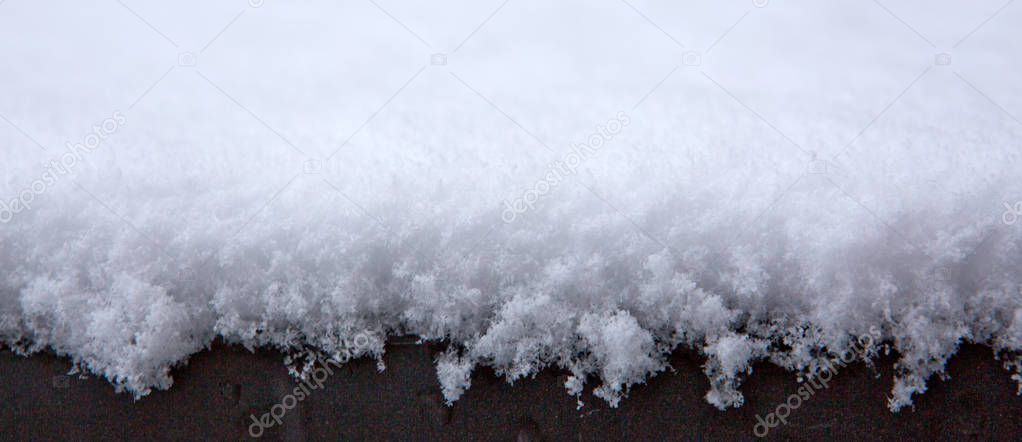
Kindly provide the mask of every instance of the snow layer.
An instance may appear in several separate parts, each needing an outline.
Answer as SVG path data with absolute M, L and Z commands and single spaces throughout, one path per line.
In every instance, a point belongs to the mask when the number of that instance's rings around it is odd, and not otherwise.
M 0 210 L 0 340 L 28 353 L 50 348 L 138 396 L 172 385 L 169 370 L 219 337 L 251 347 L 272 346 L 296 353 L 382 355 L 385 336 L 408 333 L 453 344 L 436 362 L 440 383 L 449 402 L 468 389 L 473 368 L 486 364 L 513 383 L 551 365 L 571 371 L 565 387 L 573 395 L 597 379 L 596 394 L 616 406 L 632 386 L 668 368 L 666 356 L 680 346 L 705 354 L 709 402 L 721 408 L 742 405 L 740 382 L 763 359 L 803 374 L 816 372 L 824 359 L 850 349 L 872 330 L 901 354 L 890 403 L 894 411 L 908 404 L 963 342 L 984 343 L 1010 355 L 1022 349 L 1022 222 L 1011 222 L 1022 209 L 1022 142 L 1020 64 L 1022 6 L 995 2 L 725 1 L 711 6 L 659 1 L 547 2 L 301 2 L 125 2 L 0 3 L 0 150 Z M 873 358 L 881 348 L 873 344 L 860 356 Z

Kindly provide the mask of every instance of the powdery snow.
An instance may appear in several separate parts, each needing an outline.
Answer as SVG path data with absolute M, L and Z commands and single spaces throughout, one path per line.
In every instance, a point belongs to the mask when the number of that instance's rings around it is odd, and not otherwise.
M 901 355 L 889 406 L 906 407 L 964 342 L 984 343 L 998 351 L 1022 388 L 1022 222 L 1010 222 L 1022 207 L 1022 105 L 1019 53 L 1022 6 L 987 2 L 888 2 L 888 11 L 870 2 L 773 1 L 760 8 L 745 0 L 702 6 L 661 2 L 515 2 L 486 4 L 379 2 L 385 13 L 369 2 L 264 2 L 263 6 L 144 1 L 55 7 L 10 1 L 0 4 L 0 116 L 0 197 L 5 203 L 0 235 L 0 340 L 26 353 L 50 349 L 137 396 L 171 387 L 170 369 L 217 339 L 323 357 L 341 354 L 382 358 L 386 336 L 409 334 L 452 343 L 436 364 L 446 400 L 453 402 L 468 388 L 474 367 L 491 366 L 511 383 L 553 366 L 569 371 L 566 391 L 577 396 L 589 382 L 598 396 L 616 406 L 633 386 L 667 369 L 667 356 L 680 346 L 705 354 L 709 402 L 721 408 L 742 405 L 741 382 L 764 359 L 802 375 L 818 372 L 823 361 L 853 349 L 869 360 L 884 347 L 856 348 L 861 336 L 876 334 Z

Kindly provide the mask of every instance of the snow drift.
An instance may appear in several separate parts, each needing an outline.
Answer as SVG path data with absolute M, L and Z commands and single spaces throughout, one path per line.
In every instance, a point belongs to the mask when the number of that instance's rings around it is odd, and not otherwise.
M 0 341 L 27 353 L 50 349 L 138 396 L 172 385 L 168 370 L 217 339 L 327 357 L 349 351 L 381 358 L 386 335 L 411 334 L 452 344 L 436 363 L 439 381 L 449 402 L 466 390 L 474 367 L 487 365 L 512 382 L 552 366 L 572 372 L 565 389 L 576 395 L 593 379 L 597 395 L 616 405 L 633 385 L 667 369 L 667 355 L 680 346 L 705 354 L 709 402 L 721 408 L 742 405 L 740 382 L 761 359 L 806 375 L 872 332 L 879 338 L 860 355 L 869 360 L 887 344 L 901 353 L 890 408 L 905 407 L 964 341 L 988 344 L 1018 370 L 1022 339 L 1022 178 L 1022 97 L 1019 82 L 1020 6 L 988 3 L 722 2 L 711 7 L 647 2 L 522 2 L 420 5 L 402 2 L 203 4 L 128 2 L 89 6 L 69 2 L 56 10 L 25 2 L 0 3 L 1 94 Z

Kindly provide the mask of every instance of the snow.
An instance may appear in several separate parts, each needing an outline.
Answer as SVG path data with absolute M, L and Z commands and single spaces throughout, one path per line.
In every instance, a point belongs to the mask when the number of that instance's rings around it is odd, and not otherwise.
M 769 361 L 804 376 L 878 332 L 862 354 L 875 358 L 884 340 L 901 355 L 890 404 L 893 411 L 909 405 L 963 342 L 990 344 L 1022 387 L 1022 224 L 1011 221 L 1022 198 L 1022 85 L 1018 85 L 1021 6 L 993 2 L 724 1 L 706 5 L 652 1 L 556 2 L 342 2 L 167 3 L 128 0 L 94 5 L 64 2 L 58 7 L 14 0 L 0 4 L 0 117 L 0 270 L 0 340 L 24 353 L 52 350 L 136 396 L 171 387 L 170 370 L 217 339 L 304 354 L 382 358 L 386 336 L 409 334 L 452 344 L 437 360 L 438 380 L 449 403 L 469 388 L 474 367 L 491 366 L 511 383 L 551 366 L 571 372 L 565 390 L 577 396 L 591 381 L 598 396 L 617 406 L 633 386 L 668 369 L 667 356 L 680 346 L 705 355 L 709 402 L 720 408 L 742 405 L 741 383 L 756 361 Z

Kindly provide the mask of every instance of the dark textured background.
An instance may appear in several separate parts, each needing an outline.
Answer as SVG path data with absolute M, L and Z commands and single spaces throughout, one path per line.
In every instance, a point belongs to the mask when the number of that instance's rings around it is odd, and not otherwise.
M 702 358 L 681 351 L 671 359 L 675 371 L 662 373 L 645 385 L 637 387 L 618 409 L 609 409 L 605 402 L 586 393 L 584 409 L 576 410 L 575 399 L 564 392 L 562 374 L 551 370 L 511 386 L 488 369 L 475 372 L 471 389 L 451 409 L 442 405 L 432 359 L 440 347 L 414 344 L 414 339 L 399 339 L 387 347 L 385 372 L 377 372 L 375 361 L 361 360 L 335 372 L 320 389 L 288 413 L 282 426 L 266 431 L 261 440 L 511 440 L 527 436 L 553 440 L 752 440 L 756 414 L 766 415 L 799 387 L 794 375 L 767 364 L 756 364 L 754 374 L 742 386 L 747 404 L 721 413 L 703 400 L 709 383 L 701 371 Z M 0 435 L 6 440 L 145 439 L 176 440 L 236 440 L 247 438 L 248 415 L 265 413 L 294 387 L 278 353 L 265 350 L 252 354 L 240 347 L 217 344 L 173 372 L 175 383 L 169 391 L 158 391 L 136 402 L 127 394 L 118 394 L 104 379 L 68 377 L 69 360 L 45 354 L 24 358 L 0 349 Z M 964 346 L 948 365 L 949 380 L 931 379 L 928 392 L 917 399 L 915 407 L 895 415 L 887 410 L 885 398 L 891 386 L 893 355 L 880 360 L 879 377 L 862 363 L 841 369 L 829 385 L 792 412 L 788 425 L 773 429 L 767 439 L 914 440 L 1022 440 L 1022 397 L 1015 396 L 1016 386 L 987 347 Z

